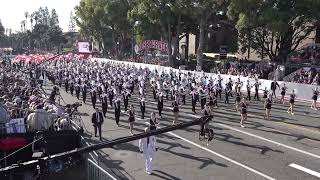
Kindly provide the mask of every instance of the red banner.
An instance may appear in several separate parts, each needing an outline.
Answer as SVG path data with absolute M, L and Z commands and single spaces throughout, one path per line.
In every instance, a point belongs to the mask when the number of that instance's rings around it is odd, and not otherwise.
M 140 45 L 139 48 L 140 52 L 141 50 L 150 49 L 155 49 L 159 50 L 163 52 L 167 52 L 168 48 L 168 46 L 166 42 L 157 40 L 147 40 L 143 41 Z

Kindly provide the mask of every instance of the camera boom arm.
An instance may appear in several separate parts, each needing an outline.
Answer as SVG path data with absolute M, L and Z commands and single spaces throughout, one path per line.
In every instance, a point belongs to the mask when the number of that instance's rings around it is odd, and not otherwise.
M 201 125 L 206 123 L 212 120 L 213 116 L 206 116 L 190 122 L 182 123 L 168 127 L 161 128 L 151 132 L 137 134 L 133 136 L 118 138 L 114 140 L 106 142 L 103 142 L 85 147 L 78 149 L 76 149 L 69 151 L 45 157 L 39 159 L 26 162 L 18 164 L 16 164 L 0 169 L 0 175 L 10 174 L 10 172 L 13 172 L 17 170 L 26 169 L 30 167 L 34 167 L 38 165 L 42 165 L 51 160 L 57 159 L 61 159 L 71 157 L 77 155 L 82 154 L 101 149 L 106 148 L 112 148 L 113 146 L 129 142 L 143 138 L 168 132 L 196 125 Z

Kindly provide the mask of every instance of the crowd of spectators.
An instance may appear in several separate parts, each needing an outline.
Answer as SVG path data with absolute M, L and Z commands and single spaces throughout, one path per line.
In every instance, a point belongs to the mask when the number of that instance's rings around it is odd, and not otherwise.
M 290 80 L 291 82 L 300 83 L 316 85 L 320 85 L 320 69 L 310 68 L 303 68 L 296 72 L 295 72 L 293 76 Z
M 169 66 L 168 57 L 156 56 L 155 57 L 149 56 L 137 56 L 133 58 L 131 57 L 126 58 L 125 61 L 141 63 L 157 65 L 165 66 Z
M 41 71 L 36 69 L 30 70 L 30 67 L 23 66 L 18 64 L 12 64 L 0 59 L 1 63 L 0 70 L 1 74 L 0 79 L 0 134 L 7 133 L 16 133 L 17 130 L 20 133 L 37 131 L 42 130 L 48 130 L 49 128 L 56 129 L 58 128 L 57 124 L 63 117 L 63 112 L 62 108 L 58 108 L 55 103 L 49 100 L 40 86 L 37 79 L 45 77 Z M 21 127 L 17 127 L 17 120 L 22 120 Z M 10 126 L 15 126 L 14 128 Z
M 304 62 L 309 63 L 307 62 L 315 64 L 317 62 L 319 62 L 320 58 L 320 46 L 319 44 L 315 44 L 313 45 L 309 45 L 305 47 L 300 50 L 293 53 L 289 56 L 289 60 L 292 62 L 302 63 Z
M 231 75 L 247 77 L 251 78 L 268 79 L 268 77 L 269 73 L 273 71 L 274 68 L 271 66 L 264 66 L 262 67 L 254 63 L 244 64 L 235 63 L 231 63 L 222 68 L 216 68 L 214 69 L 214 73 L 226 74 Z

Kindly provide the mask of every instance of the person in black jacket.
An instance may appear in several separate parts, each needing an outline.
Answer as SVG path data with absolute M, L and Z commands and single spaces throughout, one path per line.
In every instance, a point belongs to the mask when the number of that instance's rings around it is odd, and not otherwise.
M 280 88 L 280 87 L 277 81 L 275 79 L 271 84 L 271 88 L 270 88 L 272 92 L 271 97 L 273 97 L 274 95 L 275 99 L 277 98 L 276 95 L 275 90 L 276 92 L 277 87 Z
M 255 91 L 254 100 L 260 101 L 258 100 L 260 100 L 259 95 L 259 87 L 261 84 L 257 78 L 256 81 L 254 85 L 255 89 Z
M 104 121 L 103 115 L 101 112 L 100 113 L 98 108 L 94 109 L 96 110 L 96 112 L 92 114 L 92 118 L 91 118 L 94 128 L 95 137 L 97 137 L 97 129 L 99 132 L 99 136 L 101 141 L 102 140 L 101 127 Z

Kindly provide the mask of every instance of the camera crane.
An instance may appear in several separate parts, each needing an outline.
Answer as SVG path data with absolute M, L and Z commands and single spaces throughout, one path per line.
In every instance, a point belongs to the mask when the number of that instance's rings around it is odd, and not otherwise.
M 113 146 L 129 142 L 143 138 L 155 135 L 161 134 L 172 131 L 185 128 L 196 125 L 200 125 L 202 127 L 208 123 L 212 120 L 213 116 L 206 116 L 190 122 L 182 123 L 168 127 L 160 128 L 154 131 L 143 133 L 137 134 L 133 136 L 118 138 L 107 142 L 103 142 L 85 147 L 53 155 L 44 157 L 34 160 L 18 164 L 14 164 L 10 166 L 0 169 L 0 176 L 4 177 L 16 172 L 24 171 L 25 170 L 30 169 L 37 170 L 41 173 L 47 166 L 49 161 L 53 160 L 66 159 L 72 159 L 73 157 L 77 157 L 82 154 L 101 149 L 106 148 L 112 148 Z M 200 134 L 202 130 L 201 127 Z M 39 169 L 40 166 L 40 171 Z

